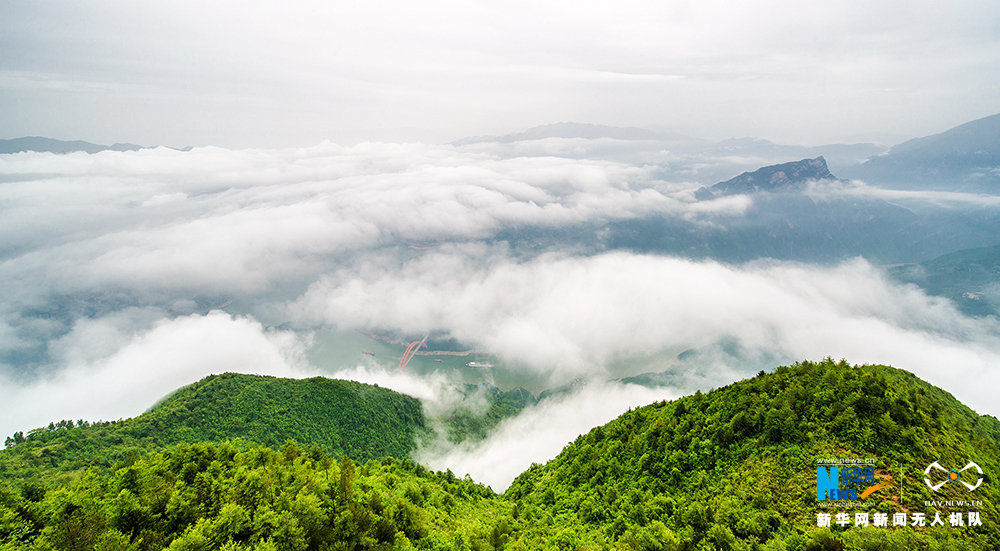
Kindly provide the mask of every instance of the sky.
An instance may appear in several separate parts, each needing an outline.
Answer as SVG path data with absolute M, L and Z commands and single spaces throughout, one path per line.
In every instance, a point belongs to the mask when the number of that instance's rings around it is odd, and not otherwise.
M 710 139 L 752 136 L 787 144 L 874 142 L 889 145 L 1000 112 L 1000 4 L 993 2 L 532 2 L 173 2 L 168 5 L 118 1 L 8 1 L 0 3 L 0 139 L 34 135 L 60 139 L 196 147 L 187 153 L 162 147 L 129 152 L 0 154 L 0 436 L 63 419 L 114 419 L 138 415 L 168 393 L 209 374 L 230 371 L 292 377 L 328 375 L 375 383 L 420 397 L 431 415 L 460 401 L 452 374 L 396 374 L 394 363 L 318 360 L 325 339 L 363 328 L 418 336 L 432 332 L 482 350 L 537 385 L 533 392 L 581 380 L 587 384 L 504 422 L 486 442 L 456 446 L 426 441 L 417 456 L 426 465 L 468 474 L 500 490 L 532 462 L 545 462 L 576 436 L 632 407 L 723 384 L 793 361 L 828 357 L 902 367 L 947 390 L 979 413 L 998 414 L 994 393 L 1000 384 L 1000 323 L 993 317 L 967 317 L 946 300 L 889 279 L 882 268 L 857 257 L 820 265 L 763 259 L 731 264 L 622 250 L 582 250 L 573 231 L 654 217 L 695 228 L 726 228 L 751 212 L 755 199 L 744 195 L 697 201 L 695 189 L 787 158 L 788 152 L 761 147 L 672 150 L 620 140 L 550 139 L 512 143 L 447 144 L 464 136 L 511 133 L 562 121 L 648 128 Z M 884 199 L 916 208 L 996 216 L 997 197 L 947 191 L 884 190 L 857 181 L 809 188 L 811 198 Z M 646 371 L 670 371 L 679 385 L 654 389 L 608 381 Z M 542 231 L 556 245 L 536 250 L 495 238 L 504 231 Z M 829 158 L 847 166 L 863 159 L 844 147 Z
M 676 131 L 707 139 L 753 136 L 790 144 L 873 142 L 886 145 L 937 132 L 1000 111 L 1000 5 L 991 1 L 917 2 L 855 0 L 808 3 L 777 0 L 750 3 L 717 1 L 535 2 L 255 2 L 181 1 L 164 4 L 118 1 L 63 2 L 7 0 L 0 7 L 0 139 L 32 135 L 99 143 L 130 142 L 144 145 L 294 148 L 329 141 L 345 146 L 364 141 L 444 143 L 470 135 L 502 134 L 562 121 Z

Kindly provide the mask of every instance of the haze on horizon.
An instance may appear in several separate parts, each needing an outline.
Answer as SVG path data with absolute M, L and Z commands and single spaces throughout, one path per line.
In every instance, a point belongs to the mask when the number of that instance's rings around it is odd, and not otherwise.
M 699 197 L 697 189 L 807 150 L 759 143 L 670 149 L 657 142 L 577 138 L 441 145 L 467 136 L 510 133 L 561 121 L 638 127 L 711 139 L 751 136 L 799 146 L 859 141 L 892 144 L 1000 112 L 1000 5 L 986 2 L 892 2 L 762 3 L 690 2 L 453 4 L 441 2 L 365 4 L 176 2 L 163 6 L 121 1 L 41 2 L 6 2 L 0 12 L 0 139 L 38 135 L 62 140 L 198 147 L 186 153 L 165 148 L 58 155 L 32 152 L 0 156 L 0 383 L 7 393 L 0 410 L 0 435 L 65 418 L 97 420 L 137 415 L 169 392 L 209 374 L 230 371 L 299 377 L 321 374 L 380 384 L 422 398 L 426 408 L 448 408 L 453 373 L 395 374 L 394 358 L 367 361 L 356 346 L 338 357 L 322 355 L 362 328 L 423 336 L 429 332 L 489 352 L 532 392 L 584 379 L 590 385 L 525 412 L 477 445 L 421 449 L 420 459 L 434 468 L 454 468 L 501 489 L 532 461 L 544 462 L 575 436 L 631 407 L 725 384 L 780 364 L 826 356 L 902 367 L 943 388 L 981 413 L 997 414 L 994 390 L 1000 382 L 1000 325 L 995 315 L 970 316 L 953 302 L 890 278 L 874 248 L 814 256 L 723 258 L 630 245 L 622 236 L 680 237 L 766 226 L 770 197 L 744 195 Z M 961 248 L 995 244 L 1000 215 L 998 195 L 951 189 L 884 189 L 859 181 L 811 185 L 797 198 L 814 205 L 865 205 L 894 224 L 928 215 L 941 236 L 962 225 L 964 233 L 902 256 L 915 263 Z M 834 173 L 882 150 L 866 146 L 824 149 Z M 672 384 L 651 388 L 611 381 L 649 371 L 668 373 Z M 962 224 L 964 214 L 987 225 Z
M 709 139 L 753 136 L 789 144 L 872 142 L 886 145 L 934 133 L 999 111 L 1000 7 L 996 2 L 965 0 L 950 3 L 852 0 L 811 4 L 781 0 L 753 3 L 673 1 L 513 3 L 372 2 L 350 5 L 324 2 L 266 3 L 183 1 L 162 5 L 128 2 L 6 2 L 0 11 L 0 139 L 31 135 L 99 143 L 130 142 L 145 145 L 247 147 L 312 146 L 327 139 L 345 146 L 364 141 L 444 143 L 470 135 L 511 133 L 542 124 L 569 121 L 674 131 Z

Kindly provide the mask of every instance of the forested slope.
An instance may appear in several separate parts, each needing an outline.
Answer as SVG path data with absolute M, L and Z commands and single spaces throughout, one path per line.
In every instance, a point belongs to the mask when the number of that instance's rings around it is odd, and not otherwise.
M 238 441 L 222 443 L 181 444 L 169 450 L 117 465 L 114 471 L 92 472 L 66 487 L 43 494 L 17 493 L 0 483 L 0 549 L 119 550 L 216 550 L 303 551 L 309 549 L 377 550 L 412 549 L 411 541 L 420 541 L 422 549 L 497 549 L 507 543 L 510 523 L 507 504 L 495 499 L 492 491 L 467 479 L 458 479 L 450 473 L 431 473 L 415 463 L 388 458 L 359 465 L 344 456 L 338 463 L 315 445 L 306 452 L 289 442 L 278 451 Z
M 624 544 L 633 549 L 839 549 L 846 542 L 851 549 L 1000 549 L 995 473 L 1000 472 L 1000 424 L 995 417 L 978 416 L 947 393 L 903 371 L 883 366 L 857 366 L 829 361 L 799 363 L 709 392 L 639 408 L 580 437 L 549 464 L 534 466 L 514 480 L 504 497 L 517 505 L 525 538 L 539 542 L 559 533 L 568 546 Z M 871 508 L 816 507 L 817 458 L 873 458 L 878 480 L 891 486 L 873 494 Z M 957 470 L 973 460 L 985 471 L 984 482 L 973 494 L 954 483 L 935 494 L 923 482 L 923 469 L 936 460 Z M 946 527 L 854 528 L 855 511 L 893 513 L 925 513 L 928 524 L 937 510 L 945 519 Z M 925 507 L 925 500 L 982 500 L 975 510 L 983 521 L 982 527 L 948 527 L 948 507 Z M 849 512 L 849 525 L 817 529 L 817 514 Z M 898 497 L 902 467 L 902 503 Z
M 73 474 L 90 466 L 108 467 L 121 459 L 182 442 L 220 441 L 240 438 L 278 448 L 288 439 L 318 445 L 337 456 L 344 454 L 361 461 L 389 456 L 406 458 L 415 445 L 415 436 L 426 431 L 420 400 L 376 386 L 319 377 L 301 380 L 228 373 L 211 376 L 175 392 L 145 413 L 132 419 L 94 424 L 65 421 L 8 438 L 8 449 L 0 453 L 0 479 L 16 479 Z
M 519 476 L 502 496 L 450 472 L 432 473 L 406 459 L 383 458 L 362 464 L 328 454 L 320 444 L 286 442 L 277 450 L 242 441 L 172 445 L 153 453 L 125 455 L 108 468 L 98 468 L 64 483 L 50 477 L 13 485 L 0 482 L 0 549 L 270 549 L 296 551 L 311 549 L 556 550 L 911 550 L 1000 550 L 998 498 L 995 475 L 1000 467 L 1000 421 L 976 414 L 945 392 L 904 371 L 884 366 L 855 366 L 828 360 L 799 363 L 706 393 L 641 407 L 581 436 L 546 465 L 535 465 Z M 831 460 L 846 474 L 849 465 L 862 464 L 873 469 L 864 498 L 854 501 L 829 497 L 816 480 Z M 944 465 L 970 486 L 944 482 L 935 492 L 924 483 L 925 469 L 934 464 Z M 179 414 L 202 399 L 188 387 L 153 410 Z M 44 445 L 70 442 L 50 436 L 50 440 L 19 444 L 9 451 L 28 450 L 40 458 Z M 213 390 L 214 401 L 229 405 L 240 401 Z M 214 412 L 242 411 L 220 404 Z M 834 473 L 832 484 L 847 484 Z M 51 432 L 71 435 L 75 428 Z

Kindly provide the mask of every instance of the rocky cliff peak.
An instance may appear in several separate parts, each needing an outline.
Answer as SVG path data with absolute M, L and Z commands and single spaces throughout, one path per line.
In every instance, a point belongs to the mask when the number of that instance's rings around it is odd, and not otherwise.
M 823 156 L 812 159 L 808 159 L 764 167 L 752 172 L 745 172 L 734 178 L 714 185 L 709 189 L 716 195 L 732 195 L 753 193 L 759 191 L 777 192 L 802 190 L 804 183 L 813 180 L 838 180 L 835 176 L 831 174 Z

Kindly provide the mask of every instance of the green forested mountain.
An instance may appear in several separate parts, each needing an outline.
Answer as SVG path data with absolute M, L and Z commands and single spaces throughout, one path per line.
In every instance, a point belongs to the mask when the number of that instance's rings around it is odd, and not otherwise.
M 448 473 L 430 473 L 406 459 L 383 458 L 362 464 L 327 454 L 321 445 L 286 443 L 277 451 L 246 442 L 181 444 L 140 456 L 133 454 L 62 485 L 41 480 L 0 486 L 0 549 L 351 549 L 518 550 L 537 549 L 704 550 L 939 550 L 1000 548 L 995 474 L 1000 468 L 1000 421 L 974 413 L 945 392 L 899 369 L 826 361 L 797 363 L 712 391 L 636 409 L 580 437 L 553 460 L 522 473 L 503 495 Z M 840 479 L 827 465 L 839 465 L 842 475 L 872 468 L 860 500 L 834 500 L 837 487 L 862 480 Z M 925 471 L 935 464 L 952 472 L 929 471 L 937 490 L 924 483 Z M 37 449 L 20 443 L 2 454 Z M 183 391 L 152 410 L 168 407 Z M 819 484 L 818 473 L 827 472 L 826 486 Z
M 706 393 L 639 408 L 580 437 L 547 465 L 536 465 L 518 477 L 504 494 L 529 521 L 520 526 L 540 541 L 547 534 L 561 534 L 570 544 L 602 547 L 617 542 L 634 549 L 841 549 L 844 542 L 856 549 L 1000 549 L 998 490 L 992 478 L 1000 469 L 1000 424 L 995 417 L 979 416 L 946 393 L 903 371 L 883 366 L 859 366 L 827 360 L 818 363 L 804 362 Z M 984 520 L 980 528 L 836 528 L 836 534 L 817 529 L 817 513 L 848 512 L 853 526 L 853 508 L 817 509 L 816 490 L 818 458 L 873 458 L 878 478 L 891 486 L 871 496 L 878 503 L 864 512 L 925 514 L 929 523 L 937 510 L 948 519 L 949 507 L 925 507 L 926 500 L 983 500 L 975 509 Z M 923 470 L 934 461 L 958 469 L 974 460 L 985 472 L 985 481 L 973 494 L 953 483 L 938 495 L 923 484 Z
M 467 479 L 457 479 L 452 473 L 431 473 L 409 461 L 389 458 L 357 465 L 344 455 L 338 463 L 315 445 L 306 453 L 290 442 L 279 451 L 240 442 L 181 444 L 166 451 L 118 464 L 113 471 L 92 472 L 67 487 L 45 493 L 15 492 L 0 483 L 0 549 L 121 550 L 241 550 L 372 549 L 376 550 L 413 549 L 411 542 L 420 542 L 423 549 L 492 549 L 506 542 L 510 530 L 506 504 L 495 499 L 492 491 Z
M 8 438 L 8 445 L 24 440 L 0 454 L 0 478 L 26 478 L 42 474 L 54 476 L 77 472 L 90 466 L 107 467 L 127 456 L 155 450 L 182 442 L 218 441 L 241 438 L 276 448 L 289 440 L 319 445 L 338 456 L 344 454 L 361 461 L 389 456 L 405 458 L 415 446 L 415 436 L 426 431 L 422 407 L 419 400 L 376 386 L 319 377 L 301 380 L 228 373 L 211 376 L 175 392 L 145 413 L 132 419 L 94 424 L 65 421 Z

